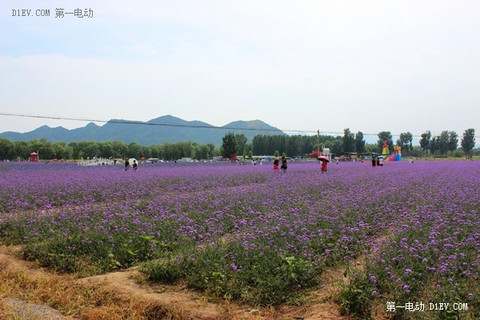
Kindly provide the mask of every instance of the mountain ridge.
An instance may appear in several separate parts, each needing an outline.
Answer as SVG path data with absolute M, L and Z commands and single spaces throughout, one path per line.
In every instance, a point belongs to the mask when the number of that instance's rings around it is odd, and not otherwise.
M 101 126 L 91 122 L 82 127 L 69 130 L 63 127 L 50 127 L 46 125 L 41 126 L 29 132 L 21 133 L 9 131 L 0 133 L 0 137 L 6 138 L 15 141 L 22 141 L 39 140 L 44 138 L 53 143 L 58 142 L 68 143 L 72 142 L 91 141 L 102 142 L 118 140 L 127 143 L 137 142 L 141 145 L 153 145 L 186 141 L 192 141 L 200 144 L 211 143 L 217 146 L 221 145 L 223 136 L 229 132 L 245 135 L 250 143 L 254 136 L 260 134 L 270 135 L 285 134 L 284 132 L 258 119 L 254 120 L 237 120 L 220 127 L 215 126 L 199 120 L 188 121 L 171 115 L 165 115 L 144 122 L 119 119 L 111 119 Z

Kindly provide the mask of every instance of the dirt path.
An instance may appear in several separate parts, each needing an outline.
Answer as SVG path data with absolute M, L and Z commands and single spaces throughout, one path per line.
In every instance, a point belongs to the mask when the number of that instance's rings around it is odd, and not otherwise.
M 228 311 L 220 305 L 214 304 L 205 300 L 201 295 L 186 290 L 179 286 L 168 286 L 139 284 L 137 280 L 142 276 L 136 271 L 136 267 L 128 270 L 120 272 L 114 272 L 102 275 L 79 279 L 77 283 L 93 287 L 99 287 L 108 288 L 114 291 L 130 296 L 133 300 L 142 301 L 148 305 L 153 305 L 178 308 L 178 311 L 188 313 L 188 316 L 198 319 L 220 319 Z
M 332 282 L 326 284 L 321 291 L 313 293 L 311 298 L 304 306 L 281 306 L 277 308 L 254 308 L 222 300 L 218 302 L 211 301 L 200 293 L 189 290 L 182 286 L 158 285 L 152 285 L 142 281 L 143 277 L 135 267 L 121 272 L 114 272 L 98 276 L 76 279 L 69 275 L 58 275 L 38 267 L 35 263 L 22 260 L 15 256 L 18 248 L 0 247 L 0 279 L 10 279 L 0 286 L 0 312 L 5 308 L 12 311 L 8 306 L 13 301 L 19 304 L 26 303 L 30 306 L 34 303 L 55 305 L 69 319 L 117 319 L 113 314 L 118 311 L 111 309 L 117 307 L 125 313 L 131 313 L 129 319 L 158 319 L 241 320 L 301 319 L 305 320 L 324 319 L 328 320 L 349 318 L 340 315 L 338 306 L 331 301 L 337 290 L 333 284 L 333 280 L 340 275 L 333 272 L 327 275 Z M 66 301 L 75 300 L 79 294 L 84 294 L 90 290 L 100 292 L 100 299 L 96 296 L 90 301 L 80 302 L 73 306 L 63 306 L 62 298 Z M 106 302 L 100 301 L 105 294 L 105 300 L 111 301 L 116 307 L 106 307 Z M 34 286 L 38 293 L 32 293 L 28 286 Z M 36 305 L 35 309 L 49 311 Z M 49 291 L 51 296 L 46 295 L 45 291 Z M 52 314 L 59 311 L 51 309 Z M 47 315 L 42 319 L 50 319 Z M 17 315 L 21 319 L 28 319 Z

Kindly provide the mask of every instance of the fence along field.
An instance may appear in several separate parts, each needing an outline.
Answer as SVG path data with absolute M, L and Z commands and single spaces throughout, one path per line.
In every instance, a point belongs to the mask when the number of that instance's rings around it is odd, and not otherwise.
M 376 169 L 365 163 L 330 164 L 327 173 L 322 175 L 318 163 L 290 163 L 287 173 L 275 172 L 267 165 L 190 164 L 186 165 L 142 164 L 137 171 L 124 171 L 122 166 L 81 167 L 70 164 L 7 163 L 0 172 L 0 241 L 5 245 L 21 245 L 24 259 L 38 261 L 41 265 L 58 271 L 86 276 L 105 273 L 139 264 L 150 280 L 166 283 L 185 282 L 188 287 L 204 291 L 206 295 L 230 299 L 254 305 L 275 305 L 298 302 L 303 294 L 322 289 L 321 274 L 330 268 L 345 268 L 345 280 L 336 301 L 347 313 L 363 318 L 380 314 L 405 318 L 480 318 L 480 298 L 480 167 L 477 161 L 390 163 Z

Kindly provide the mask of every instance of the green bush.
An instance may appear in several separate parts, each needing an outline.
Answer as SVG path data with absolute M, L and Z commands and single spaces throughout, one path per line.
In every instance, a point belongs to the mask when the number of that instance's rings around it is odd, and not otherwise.
M 237 300 L 258 305 L 274 305 L 297 299 L 303 287 L 311 287 L 317 284 L 315 266 L 310 262 L 302 258 L 293 256 L 284 256 L 278 253 L 271 251 L 264 252 L 248 251 L 241 247 L 228 244 L 212 246 L 198 248 L 191 254 L 185 254 L 167 259 L 162 259 L 144 264 L 141 270 L 146 273 L 150 280 L 172 283 L 182 280 L 191 288 L 204 291 L 214 296 Z
M 364 319 L 369 319 L 371 315 L 371 300 L 373 300 L 377 294 L 376 287 L 377 278 L 373 275 L 368 275 L 361 271 L 357 270 L 353 270 L 349 276 L 350 278 L 350 283 L 342 285 L 342 290 L 340 294 L 337 298 L 337 302 L 341 308 L 343 313 Z

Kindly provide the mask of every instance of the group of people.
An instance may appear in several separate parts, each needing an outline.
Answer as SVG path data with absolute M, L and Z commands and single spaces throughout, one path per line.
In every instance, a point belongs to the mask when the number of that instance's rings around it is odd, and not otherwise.
M 273 163 L 273 167 L 274 171 L 277 171 L 280 167 L 285 174 L 286 171 L 288 166 L 288 162 L 286 158 L 283 156 L 281 159 L 281 165 L 279 168 L 280 160 L 277 158 L 275 158 Z
M 273 164 L 273 169 L 274 171 L 278 171 L 280 169 L 285 173 L 288 167 L 288 162 L 285 156 L 284 155 L 281 159 L 281 165 L 280 163 L 280 159 L 276 158 L 274 159 Z M 129 158 L 125 158 L 125 171 L 129 170 L 131 166 L 133 170 L 137 170 L 138 166 L 138 164 L 136 160 L 134 158 L 132 166 L 131 164 L 130 166 L 130 160 Z M 322 174 L 327 171 L 327 165 L 328 161 L 322 159 L 321 164 L 321 170 Z
M 130 166 L 131 168 L 132 166 L 133 170 L 137 170 L 138 166 L 138 164 L 136 160 L 134 158 L 133 163 L 134 164 L 130 165 L 130 162 L 128 158 L 126 158 L 125 161 L 125 171 L 129 170 Z
M 280 160 L 277 158 L 274 159 L 273 164 L 273 169 L 274 171 L 278 171 L 280 169 L 285 173 L 287 169 L 288 165 L 288 162 L 286 158 L 282 156 L 281 161 L 281 166 L 280 164 Z M 328 161 L 326 160 L 320 159 L 321 161 L 321 171 L 322 175 L 323 173 L 327 172 L 327 167 Z
M 373 157 L 372 160 L 372 165 L 373 167 L 378 166 L 383 166 L 383 161 L 379 161 L 381 160 L 377 157 Z

